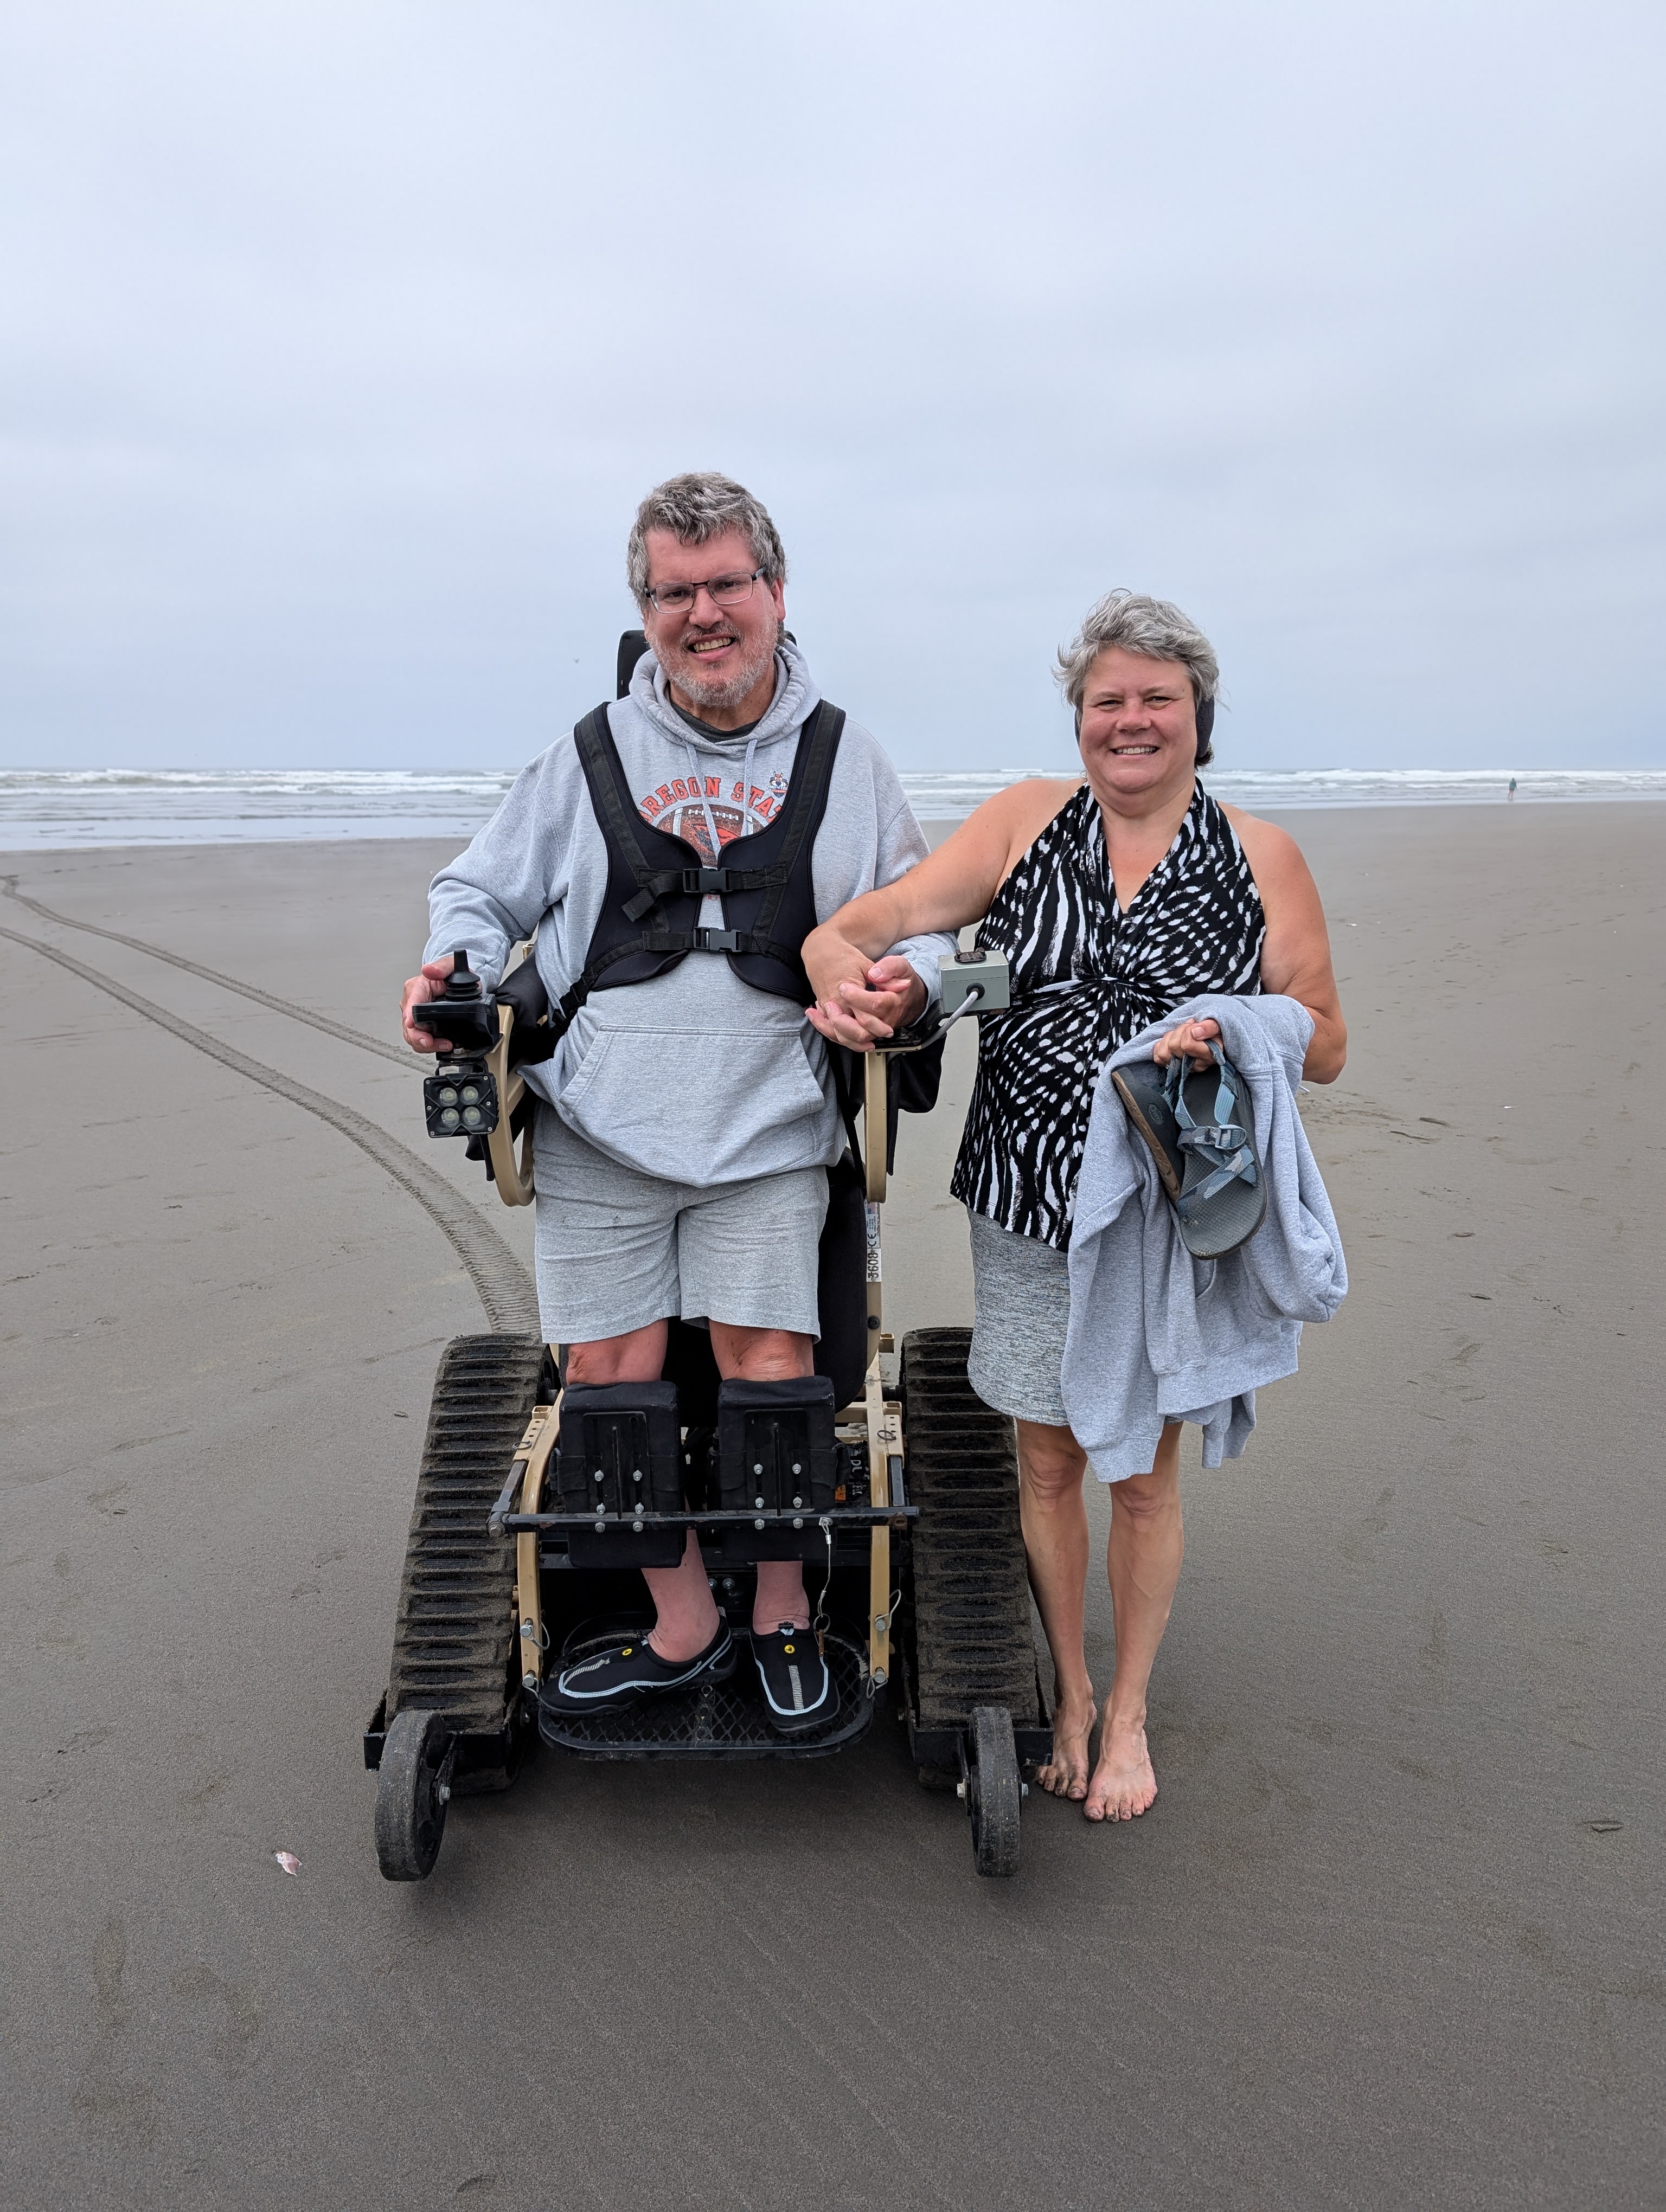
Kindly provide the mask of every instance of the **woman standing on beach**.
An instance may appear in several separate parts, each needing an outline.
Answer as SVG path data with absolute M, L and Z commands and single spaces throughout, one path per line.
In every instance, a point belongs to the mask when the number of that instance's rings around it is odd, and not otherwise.
M 1083 1645 L 1089 1531 L 1082 1487 L 1087 1461 L 1066 1419 L 1060 1384 L 1069 1310 L 1067 1256 L 1075 1189 L 1097 1079 L 1116 1048 L 1199 993 L 1285 993 L 1305 1006 L 1315 1024 L 1304 1073 L 1322 1084 L 1341 1073 L 1347 1044 L 1320 899 L 1298 848 L 1283 830 L 1208 797 L 1195 774 L 1209 759 L 1219 665 L 1207 638 L 1171 604 L 1117 590 L 1093 607 L 1056 671 L 1075 715 L 1085 782 L 1030 780 L 995 794 L 909 876 L 853 902 L 806 939 L 803 957 L 818 998 L 807 1018 L 826 1036 L 861 1049 L 888 1031 L 848 1005 L 884 949 L 905 936 L 981 921 L 977 944 L 1008 956 L 1012 1008 L 981 1021 L 978 1071 L 952 1188 L 970 1212 L 976 1316 L 969 1371 L 982 1397 L 1016 1419 L 1023 1522 L 1030 1572 L 1055 1668 L 1055 1757 L 1039 1779 L 1097 1820 L 1136 1816 L 1158 1791 L 1145 1736 L 1146 1688 L 1182 1565 L 1177 1423 L 1165 1427 L 1151 1471 L 1113 1484 L 1108 1569 L 1116 1631 L 1116 1664 L 1096 1765 L 1089 1773 L 1089 1741 L 1098 1716 Z M 1183 1022 L 1155 1048 L 1159 1064 L 1181 1053 L 1207 1066 L 1217 1024 Z

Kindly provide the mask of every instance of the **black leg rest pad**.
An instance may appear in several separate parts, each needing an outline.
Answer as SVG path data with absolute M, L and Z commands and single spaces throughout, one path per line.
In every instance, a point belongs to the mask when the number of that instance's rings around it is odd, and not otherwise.
M 834 1433 L 835 1394 L 830 1378 L 814 1376 L 776 1381 L 725 1380 L 718 1395 L 718 1468 L 721 1504 L 726 1510 L 775 1512 L 804 1518 L 803 1532 L 777 1527 L 761 1531 L 731 1524 L 724 1530 L 724 1557 L 740 1561 L 824 1556 L 826 1543 L 813 1518 L 832 1507 L 837 1477 Z
M 683 1470 L 678 1394 L 674 1383 L 658 1381 L 608 1385 L 569 1385 L 563 1395 L 552 1483 L 562 1512 L 603 1511 L 610 1517 L 605 1533 L 575 1529 L 569 1531 L 569 1555 L 575 1568 L 666 1567 L 677 1565 L 684 1551 L 685 1533 L 682 1528 L 633 1531 L 628 1516 L 621 1527 L 611 1517 L 636 1511 L 673 1512 L 684 1510 Z

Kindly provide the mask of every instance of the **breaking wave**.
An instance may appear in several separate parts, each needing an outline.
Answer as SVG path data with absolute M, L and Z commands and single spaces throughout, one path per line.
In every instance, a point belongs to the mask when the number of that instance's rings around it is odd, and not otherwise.
M 488 818 L 513 781 L 514 770 L 438 772 L 322 770 L 173 771 L 93 769 L 68 770 L 0 770 L 0 849 L 192 844 L 295 839 L 467 838 Z M 1208 788 L 1219 797 L 1262 811 L 1340 806 L 1509 804 L 1509 771 L 1335 769 L 1274 774 L 1224 770 L 1205 775 Z M 1666 799 L 1666 770 L 1539 770 L 1517 772 L 1518 803 Z M 1062 762 L 1055 769 L 903 774 L 901 780 L 921 821 L 961 820 L 992 793 L 1032 774 L 1079 774 Z

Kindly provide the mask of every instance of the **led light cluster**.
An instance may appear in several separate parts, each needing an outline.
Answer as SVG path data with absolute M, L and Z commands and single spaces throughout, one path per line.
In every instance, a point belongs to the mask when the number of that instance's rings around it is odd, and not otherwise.
M 481 1109 L 482 1091 L 477 1084 L 465 1083 L 459 1085 L 445 1084 L 436 1087 L 435 1097 L 441 1109 L 439 1119 L 442 1127 L 449 1132 L 462 1128 L 472 1132 L 482 1127 L 484 1117 Z
M 443 1070 L 424 1079 L 424 1101 L 429 1133 L 435 1137 L 488 1135 L 496 1127 L 500 1114 L 496 1085 L 489 1073 L 477 1062 L 459 1068 Z

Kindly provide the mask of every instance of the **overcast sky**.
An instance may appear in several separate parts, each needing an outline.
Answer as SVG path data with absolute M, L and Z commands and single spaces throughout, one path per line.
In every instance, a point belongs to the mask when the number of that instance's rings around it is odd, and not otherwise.
M 1093 597 L 1120 582 L 1174 598 L 1212 635 L 1224 669 L 1223 767 L 1665 765 L 1663 7 L 1579 0 L 981 4 L 375 0 L 6 0 L 0 27 L 0 755 L 5 765 L 516 766 L 610 690 L 629 516 L 648 486 L 682 467 L 724 468 L 765 499 L 788 547 L 788 616 L 826 692 L 873 728 L 903 768 L 1049 766 L 1071 750 L 1049 662 Z

